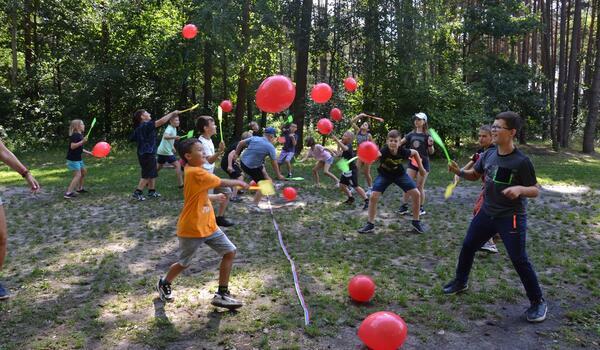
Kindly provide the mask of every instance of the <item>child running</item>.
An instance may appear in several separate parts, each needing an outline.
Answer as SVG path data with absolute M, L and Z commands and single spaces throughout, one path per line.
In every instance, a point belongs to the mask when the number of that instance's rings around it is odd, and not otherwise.
M 163 167 L 165 163 L 172 165 L 175 169 L 179 189 L 183 188 L 183 177 L 180 162 L 177 161 L 176 156 L 175 141 L 177 141 L 181 138 L 177 135 L 177 129 L 180 123 L 178 116 L 174 116 L 169 120 L 169 124 L 164 131 L 162 138 L 157 150 L 157 160 L 158 164 L 157 171 L 160 171 Z
M 247 189 L 248 185 L 244 181 L 220 179 L 203 168 L 206 158 L 203 145 L 197 139 L 193 138 L 182 141 L 179 150 L 180 157 L 185 160 L 187 164 L 184 169 L 185 175 L 184 190 L 184 204 L 177 225 L 177 234 L 179 242 L 180 256 L 179 261 L 172 265 L 165 276 L 160 278 L 156 286 L 160 299 L 164 301 L 173 301 L 171 285 L 174 279 L 184 270 L 189 267 L 197 249 L 204 243 L 217 252 L 222 258 L 219 270 L 219 282 L 218 289 L 210 303 L 215 306 L 231 309 L 236 309 L 243 306 L 242 302 L 231 297 L 228 286 L 234 258 L 236 253 L 236 247 L 221 230 L 217 224 L 208 191 L 213 188 L 225 186 L 232 187 L 236 185 Z M 210 196 L 214 200 L 222 201 L 226 199 L 224 194 Z
M 417 150 L 421 158 L 426 173 L 422 175 L 418 173 L 418 167 L 413 160 L 409 163 L 406 170 L 409 176 L 416 182 L 420 195 L 420 215 L 425 215 L 426 212 L 423 206 L 425 201 L 425 185 L 430 169 L 429 155 L 434 153 L 433 139 L 428 132 L 427 115 L 424 113 L 418 113 L 413 116 L 414 129 L 403 138 L 400 142 L 401 146 L 406 145 L 407 148 Z M 405 214 L 409 212 L 407 202 L 407 194 L 405 193 L 403 197 L 403 203 L 399 211 L 400 214 Z
M 143 201 L 146 199 L 143 195 L 143 189 L 148 186 L 148 197 L 153 198 L 157 198 L 161 196 L 156 190 L 156 177 L 158 177 L 156 153 L 156 139 L 157 133 L 156 129 L 167 123 L 172 118 L 178 115 L 179 111 L 174 111 L 155 121 L 151 119 L 151 114 L 144 109 L 140 109 L 135 112 L 133 116 L 133 122 L 134 130 L 130 138 L 133 141 L 137 142 L 137 153 L 138 159 L 141 169 L 141 177 L 135 190 L 131 196 L 138 201 Z
M 520 127 L 520 117 L 516 113 L 508 111 L 497 115 L 492 126 L 492 141 L 497 145 L 481 155 L 471 170 L 462 170 L 454 161 L 448 166 L 449 171 L 472 182 L 480 179 L 481 175 L 485 176 L 485 192 L 483 205 L 470 224 L 459 255 L 455 278 L 441 289 L 446 294 L 455 294 L 468 289 L 468 279 L 476 251 L 495 234 L 499 233 L 513 265 L 526 291 L 530 306 L 525 313 L 528 322 L 541 322 L 546 319 L 547 307 L 534 269 L 528 258 L 526 247 L 527 215 L 526 211 L 527 199 L 539 196 L 539 190 L 534 167 L 529 158 L 514 146 L 513 138 L 518 134 Z
M 419 199 L 420 195 L 415 183 L 407 174 L 402 165 L 402 161 L 413 157 L 417 163 L 420 173 L 425 173 L 418 151 L 412 149 L 400 148 L 400 133 L 396 130 L 392 130 L 388 132 L 386 146 L 381 148 L 378 158 L 380 162 L 378 169 L 378 175 L 375 180 L 372 193 L 370 199 L 368 214 L 368 222 L 357 231 L 362 234 L 371 232 L 375 229 L 374 221 L 376 214 L 378 200 L 390 184 L 394 183 L 412 198 L 413 218 L 411 222 L 413 230 L 419 233 L 425 233 L 420 221 L 419 210 Z
M 83 133 L 85 130 L 85 126 L 82 120 L 78 119 L 70 121 L 69 132 L 69 145 L 66 158 L 67 160 L 67 168 L 73 172 L 73 178 L 70 183 L 64 196 L 65 199 L 71 199 L 76 197 L 76 193 L 86 193 L 88 192 L 84 187 L 84 179 L 87 173 L 82 157 L 82 152 L 91 155 L 92 153 L 84 149 L 83 145 L 87 142 L 87 138 L 84 138 Z
M 340 178 L 340 189 L 349 197 L 344 203 L 349 205 L 353 205 L 355 200 L 349 188 L 350 185 L 359 195 L 364 201 L 363 210 L 368 209 L 369 203 L 369 199 L 364 190 L 360 186 L 358 182 L 358 170 L 354 160 L 349 165 L 349 172 L 343 172 Z M 332 138 L 338 145 L 338 156 L 340 156 L 347 161 L 351 160 L 355 155 L 352 146 L 354 135 L 351 131 L 346 131 L 343 135 L 340 141 L 336 136 L 332 134 Z
M 231 179 L 236 179 L 242 181 L 243 177 L 242 171 L 237 160 L 236 153 L 235 151 L 239 142 L 238 141 L 231 144 L 227 150 L 222 158 L 221 163 L 221 169 L 227 173 Z M 231 202 L 241 202 L 241 198 L 237 196 L 239 190 L 236 186 L 232 188 L 233 193 L 230 199 Z M 252 136 L 252 132 L 247 131 L 241 134 L 241 139 L 244 140 Z
M 285 130 L 283 135 L 285 140 L 278 162 L 281 169 L 282 164 L 285 163 L 287 167 L 288 171 L 288 178 L 293 178 L 291 161 L 295 155 L 295 148 L 297 143 L 297 139 L 298 135 L 296 134 L 297 128 L 296 124 L 293 123 L 289 125 L 289 128 Z
M 319 170 L 323 169 L 323 173 L 327 176 L 331 178 L 338 184 L 339 182 L 338 178 L 332 173 L 329 170 L 334 161 L 333 152 L 327 149 L 323 146 L 315 142 L 314 138 L 310 136 L 306 138 L 305 143 L 310 149 L 305 155 L 299 162 L 303 162 L 311 156 L 317 160 L 317 164 L 315 166 L 312 170 L 313 177 L 317 186 L 320 186 Z
M 356 122 L 361 118 L 366 117 L 364 118 L 372 117 L 364 113 L 360 113 L 354 117 L 351 121 L 352 126 L 356 134 L 357 148 L 362 143 L 366 141 L 372 141 L 373 139 L 371 134 L 369 131 L 369 123 L 365 121 L 361 124 L 360 128 Z M 358 168 L 364 175 L 366 180 L 367 186 L 367 193 L 370 194 L 373 185 L 373 181 L 370 170 L 371 170 L 371 164 L 367 164 L 363 163 L 359 158 L 356 163 Z

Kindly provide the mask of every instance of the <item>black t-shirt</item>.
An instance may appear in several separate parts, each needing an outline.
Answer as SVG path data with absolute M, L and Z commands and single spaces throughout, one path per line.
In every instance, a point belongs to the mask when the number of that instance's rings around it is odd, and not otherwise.
M 292 136 L 293 135 L 296 139 L 297 141 L 298 137 L 296 133 L 291 134 L 289 131 L 285 131 L 283 135 L 285 138 L 285 142 L 283 146 L 282 150 L 286 152 L 295 152 L 295 147 L 293 143 Z
M 353 159 L 355 155 L 351 144 L 349 145 L 345 145 L 347 148 L 348 149 L 342 152 L 342 157 L 347 160 Z M 354 162 L 349 163 L 349 169 L 352 171 L 357 170 L 356 161 L 352 161 Z
M 493 217 L 509 217 L 515 215 L 526 214 L 527 199 L 523 197 L 512 200 L 505 196 L 502 191 L 509 187 L 516 186 L 533 186 L 537 184 L 537 180 L 534 167 L 529 158 L 516 148 L 512 153 L 505 155 L 499 155 L 496 148 L 492 148 L 483 153 L 473 168 L 477 173 L 482 174 L 485 178 L 484 193 L 484 203 L 482 207 L 485 213 Z
M 73 143 L 77 143 L 83 140 L 83 135 L 79 133 L 73 133 L 70 137 L 66 159 L 72 161 L 81 161 L 82 159 L 83 145 L 74 149 L 71 149 L 71 144 Z
M 409 158 L 411 154 L 410 150 L 406 148 L 399 148 L 397 154 L 393 155 L 389 149 L 387 145 L 382 147 L 380 151 L 381 155 L 380 160 L 380 165 L 378 168 L 379 173 L 389 176 L 399 176 L 404 174 L 405 170 L 402 164 L 402 160 L 405 160 Z
M 139 155 L 148 154 L 156 154 L 156 139 L 157 135 L 156 128 L 154 119 L 146 122 L 141 123 L 133 132 L 130 139 L 138 143 L 137 151 Z
M 422 133 L 417 133 L 413 131 L 409 133 L 405 136 L 406 142 L 406 148 L 417 150 L 419 154 L 422 159 L 429 159 L 428 146 L 428 139 L 432 137 L 428 134 Z
M 236 149 L 240 141 L 235 141 L 228 147 L 224 155 L 222 156 L 221 161 L 221 168 L 226 171 L 227 171 L 228 163 L 228 158 L 230 153 Z M 232 162 L 235 163 L 235 162 L 236 161 Z

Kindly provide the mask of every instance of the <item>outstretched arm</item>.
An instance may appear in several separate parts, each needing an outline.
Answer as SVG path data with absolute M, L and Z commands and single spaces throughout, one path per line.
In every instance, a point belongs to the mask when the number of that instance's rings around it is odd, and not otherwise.
M 155 127 L 157 128 L 167 123 L 173 117 L 179 115 L 179 111 L 178 110 L 174 110 L 176 111 L 171 112 L 159 119 L 155 121 Z
M 22 176 L 27 182 L 30 186 L 32 192 L 36 193 L 40 188 L 39 184 L 29 171 L 19 160 L 4 144 L 0 139 L 0 160 Z
M 483 174 L 480 174 L 473 169 L 463 170 L 465 169 L 460 169 L 458 165 L 455 161 L 451 161 L 451 162 L 448 167 L 449 172 L 451 172 L 457 175 L 470 181 L 474 181 L 478 180 L 481 176 Z

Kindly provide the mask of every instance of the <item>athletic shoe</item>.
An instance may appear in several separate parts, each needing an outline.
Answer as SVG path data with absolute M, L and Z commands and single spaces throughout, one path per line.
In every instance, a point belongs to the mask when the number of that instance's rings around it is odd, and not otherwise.
M 71 193 L 65 193 L 63 197 L 66 199 L 72 199 L 77 197 L 77 195 L 73 192 L 69 192 Z
M 358 233 L 363 234 L 364 234 L 368 233 L 373 232 L 375 227 L 373 223 L 367 222 L 363 227 L 358 230 Z
M 369 206 L 369 198 L 368 198 L 366 199 L 365 199 L 363 207 L 363 210 L 367 210 Z
M 163 281 L 163 279 L 159 277 L 156 287 L 155 287 L 159 294 L 160 299 L 163 301 L 172 301 L 173 299 L 171 287 L 171 284 L 167 282 Z
M 546 319 L 547 309 L 547 305 L 546 301 L 542 297 L 538 302 L 532 303 L 530 307 L 526 311 L 526 317 L 528 322 L 536 323 L 544 321 Z
M 7 290 L 0 284 L 0 300 L 5 300 L 9 298 L 10 296 Z
M 292 178 L 293 177 L 292 173 L 288 173 L 287 178 Z
M 218 216 L 220 217 L 216 217 L 216 222 L 218 226 L 228 227 L 236 225 L 235 224 L 235 223 L 231 221 L 230 221 L 223 216 Z
M 355 199 L 354 199 L 353 195 L 352 197 L 348 197 L 348 199 L 342 203 L 349 205 L 355 204 L 354 203 Z
M 408 204 L 404 203 L 405 204 L 402 204 L 398 212 L 400 215 L 404 215 L 409 213 Z
M 155 191 L 149 191 L 147 195 L 150 198 L 157 198 L 161 197 L 160 193 L 159 193 Z
M 144 201 L 146 199 L 143 195 L 143 194 L 138 192 L 134 192 L 132 195 L 133 198 L 139 201 Z
M 425 231 L 421 224 L 420 220 L 412 220 L 411 223 L 411 225 L 414 231 L 417 233 L 421 234 L 425 232 Z
M 372 188 L 369 187 L 366 192 L 367 197 L 370 197 L 372 193 Z
M 84 194 L 86 193 L 89 193 L 89 191 L 88 191 L 83 188 L 80 189 L 75 192 Z
M 420 208 L 420 215 L 425 215 L 427 213 L 424 209 L 422 205 Z
M 465 283 L 461 283 L 455 280 L 453 280 L 447 284 L 443 287 L 443 293 L 449 295 L 451 295 L 459 293 L 468 290 L 468 285 Z
M 484 245 L 478 250 L 485 251 L 491 253 L 498 253 L 498 250 L 495 244 L 489 241 L 488 241 L 484 243 Z
M 211 302 L 211 305 L 218 307 L 226 308 L 230 310 L 234 310 L 239 308 L 243 306 L 243 303 L 231 297 L 232 296 L 228 293 L 220 294 L 216 292 Z

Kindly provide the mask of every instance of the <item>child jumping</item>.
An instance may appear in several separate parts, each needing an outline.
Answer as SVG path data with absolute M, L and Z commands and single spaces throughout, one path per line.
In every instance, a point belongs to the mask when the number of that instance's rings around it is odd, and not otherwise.
M 295 155 L 295 148 L 297 143 L 297 139 L 298 135 L 296 134 L 297 128 L 296 124 L 293 123 L 289 125 L 289 128 L 284 133 L 285 141 L 279 158 L 278 163 L 281 169 L 282 164 L 285 163 L 287 167 L 288 171 L 288 178 L 293 178 L 291 161 Z
M 357 231 L 362 234 L 371 232 L 375 229 L 374 221 L 376 214 L 378 200 L 385 191 L 389 185 L 393 183 L 400 187 L 407 194 L 412 197 L 413 219 L 411 223 L 413 230 L 419 233 L 425 233 L 421 225 L 419 213 L 419 199 L 420 195 L 415 183 L 407 174 L 402 165 L 402 160 L 414 158 L 417 163 L 421 173 L 425 172 L 418 151 L 399 147 L 400 143 L 400 133 L 396 130 L 392 130 L 388 132 L 386 146 L 382 147 L 379 153 L 380 166 L 378 168 L 378 175 L 375 180 L 372 193 L 370 199 L 368 215 L 368 222 Z
M 228 148 L 221 160 L 221 169 L 227 173 L 230 179 L 236 179 L 242 181 L 243 179 L 243 174 L 238 162 L 235 151 L 239 142 L 238 141 L 231 144 Z M 233 186 L 232 190 L 233 192 L 230 199 L 231 202 L 240 202 L 241 199 L 238 195 L 238 188 Z M 241 140 L 245 140 L 252 136 L 252 132 L 247 131 L 241 134 Z
M 303 162 L 311 156 L 317 160 L 317 164 L 315 166 L 312 170 L 312 173 L 315 180 L 316 185 L 319 187 L 320 183 L 318 171 L 323 168 L 323 173 L 327 176 L 331 178 L 338 184 L 339 182 L 338 178 L 332 173 L 329 170 L 334 161 L 333 152 L 327 149 L 321 145 L 316 143 L 313 137 L 306 137 L 305 143 L 310 149 L 305 155 L 299 162 Z
M 158 161 L 157 171 L 161 170 L 165 163 L 172 165 L 175 169 L 179 188 L 183 188 L 183 180 L 181 166 L 176 157 L 175 141 L 179 141 L 179 136 L 177 136 L 177 129 L 180 123 L 178 116 L 174 116 L 169 120 L 169 124 L 164 131 L 162 138 L 157 150 L 157 163 Z
M 130 138 L 133 141 L 137 142 L 137 153 L 138 159 L 141 169 L 141 177 L 135 190 L 132 195 L 133 198 L 143 202 L 146 198 L 143 195 L 143 189 L 148 186 L 148 197 L 155 198 L 160 197 L 160 193 L 156 192 L 155 184 L 155 180 L 158 175 L 156 153 L 156 139 L 157 133 L 156 129 L 165 124 L 172 118 L 180 114 L 177 110 L 170 113 L 155 121 L 151 120 L 151 114 L 144 109 L 140 109 L 135 112 L 133 116 L 133 122 L 134 130 Z
M 90 155 L 93 154 L 83 148 L 84 143 L 87 142 L 87 138 L 84 138 L 83 133 L 85 130 L 85 126 L 82 120 L 78 119 L 70 121 L 69 132 L 69 136 L 70 140 L 66 158 L 67 160 L 67 168 L 73 172 L 73 178 L 70 183 L 64 196 L 65 199 L 71 199 L 76 197 L 75 191 L 78 193 L 87 193 L 88 191 L 84 189 L 84 179 L 87 173 L 82 157 L 82 152 Z
M 363 210 L 369 209 L 369 199 L 364 190 L 360 186 L 358 182 L 358 170 L 354 160 L 349 165 L 349 172 L 343 172 L 340 178 L 340 189 L 349 197 L 344 203 L 350 205 L 354 205 L 354 198 L 348 186 L 352 186 L 355 190 L 364 201 Z M 335 135 L 332 135 L 333 140 L 338 144 L 338 153 L 337 155 L 348 161 L 354 158 L 354 152 L 352 148 L 352 144 L 354 139 L 354 135 L 351 131 L 347 131 L 343 134 L 341 142 Z

